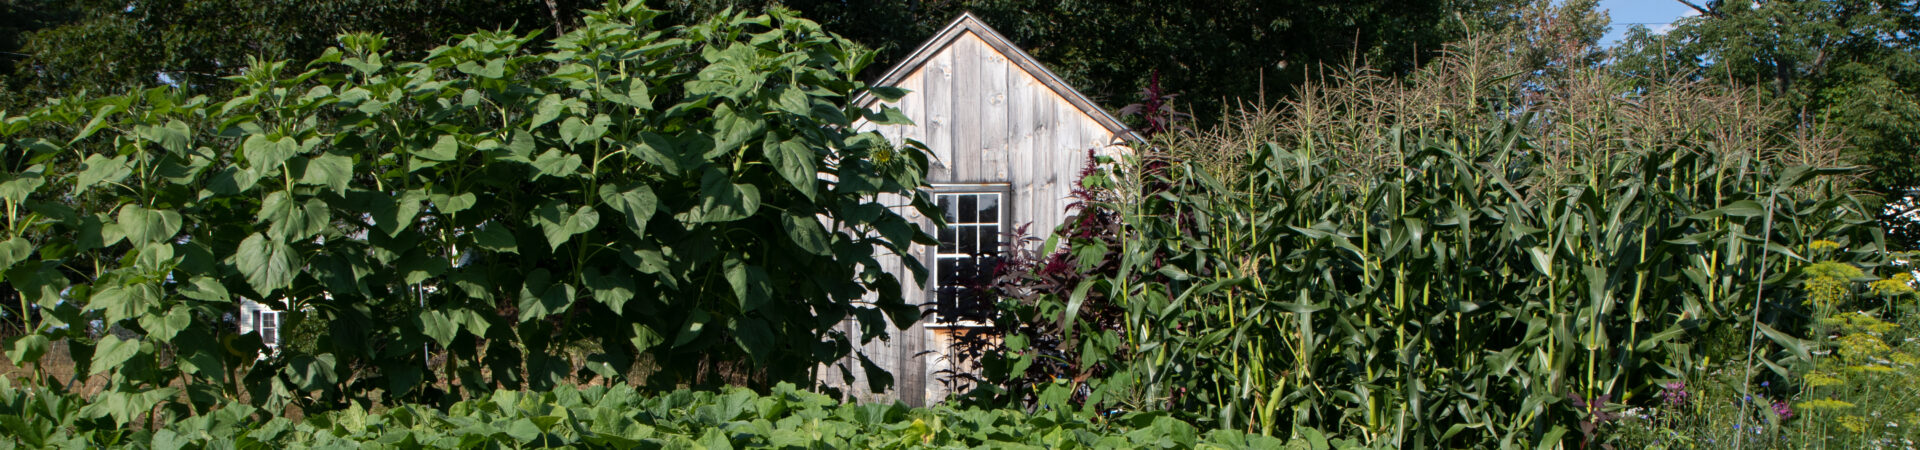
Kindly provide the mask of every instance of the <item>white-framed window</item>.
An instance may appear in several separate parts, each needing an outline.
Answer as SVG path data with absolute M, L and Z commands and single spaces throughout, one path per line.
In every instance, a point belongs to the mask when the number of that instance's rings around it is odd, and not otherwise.
M 953 190 L 935 193 L 936 206 L 941 210 L 947 225 L 938 231 L 939 244 L 935 252 L 935 270 L 933 296 L 935 307 L 935 325 L 968 325 L 981 324 L 990 319 L 994 300 L 983 293 L 981 288 L 990 282 L 1003 250 L 1002 235 L 1007 214 L 1004 207 L 1006 196 L 1002 190 L 981 189 L 965 191 Z
M 281 312 L 269 310 L 254 310 L 249 320 L 253 330 L 259 335 L 262 342 L 267 348 L 277 348 L 280 336 Z

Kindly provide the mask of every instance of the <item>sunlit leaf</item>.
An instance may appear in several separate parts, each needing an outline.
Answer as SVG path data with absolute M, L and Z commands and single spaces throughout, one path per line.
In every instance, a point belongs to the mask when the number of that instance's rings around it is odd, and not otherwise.
M 127 165 L 126 156 L 117 156 L 110 158 L 96 154 L 88 156 L 82 163 L 83 170 L 77 174 L 75 184 L 77 190 L 83 191 L 103 183 L 117 183 L 132 173 L 131 169 Z
M 574 176 L 582 165 L 582 160 L 577 154 L 566 153 L 556 149 L 551 149 L 534 159 L 533 164 L 539 175 L 549 177 L 564 178 Z
M 269 295 L 278 289 L 288 286 L 296 275 L 299 266 L 296 254 L 292 248 L 282 242 L 271 239 L 260 233 L 254 233 L 241 242 L 231 262 L 241 272 L 254 292 L 264 295 Z
M 758 210 L 760 202 L 760 193 L 756 186 L 732 183 L 725 175 L 718 171 L 708 171 L 703 175 L 700 185 L 700 202 L 686 212 L 676 215 L 677 219 L 683 222 L 700 223 L 736 221 L 750 216 Z
M 432 146 L 414 153 L 414 155 L 425 159 L 436 161 L 451 161 L 457 158 L 461 145 L 455 137 L 450 135 L 440 135 Z
M 116 368 L 141 352 L 141 341 L 135 340 L 123 340 L 116 336 L 109 335 L 101 338 L 96 343 L 89 367 L 89 375 L 96 375 Z
M 586 232 L 598 225 L 599 213 L 592 208 L 584 206 L 574 207 L 556 199 L 548 201 L 535 210 L 535 222 L 539 224 L 551 247 L 555 249 L 569 240 L 572 236 Z
M 308 161 L 301 179 L 302 183 L 327 187 L 336 194 L 343 194 L 353 175 L 353 165 L 350 157 L 331 154 L 322 154 Z
M 265 135 L 256 134 L 248 137 L 242 145 L 244 155 L 248 164 L 248 170 L 258 174 L 275 173 L 286 161 L 297 153 L 299 149 L 298 143 L 291 137 L 282 137 L 278 139 L 270 139 Z
M 646 236 L 647 225 L 657 209 L 657 199 L 650 188 L 643 184 L 633 184 L 622 189 L 611 185 L 602 186 L 599 193 L 602 200 L 610 207 L 620 213 L 627 228 L 637 236 Z

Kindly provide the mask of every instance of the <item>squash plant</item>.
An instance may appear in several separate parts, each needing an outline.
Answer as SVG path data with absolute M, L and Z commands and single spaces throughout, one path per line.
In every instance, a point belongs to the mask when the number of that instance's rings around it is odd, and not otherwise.
M 654 386 L 822 384 L 821 365 L 847 360 L 855 343 L 835 326 L 850 319 L 873 334 L 917 320 L 919 312 L 900 298 L 902 279 L 881 270 L 875 256 L 932 239 L 901 216 L 901 208 L 932 209 L 922 189 L 928 159 L 918 143 L 895 147 L 876 134 L 855 132 L 852 122 L 904 123 L 898 111 L 850 106 L 857 94 L 898 97 L 899 90 L 868 87 L 854 77 L 874 55 L 783 9 L 758 16 L 728 13 L 690 26 L 653 25 L 660 12 L 632 3 L 590 13 L 582 26 L 538 47 L 533 33 L 480 32 L 433 50 L 420 61 L 394 61 L 376 34 L 343 34 L 340 47 L 311 62 L 255 61 L 229 98 L 183 98 L 170 88 L 88 99 L 62 99 L 0 120 L 0 209 L 6 216 L 0 258 L 6 286 L 17 290 L 29 334 L 6 343 L 15 364 L 38 364 L 54 341 L 67 340 L 77 379 L 100 374 L 110 381 L 85 414 L 126 424 L 153 410 L 193 415 L 243 398 L 272 412 L 288 403 L 325 410 L 358 399 L 453 400 L 461 391 L 550 387 L 590 377 Z M 264 358 L 256 334 L 239 335 L 233 323 L 242 297 L 286 311 L 284 344 Z M 905 206 L 876 203 L 883 193 L 911 199 Z
M 249 417 L 258 410 L 241 404 L 146 430 L 74 422 L 72 411 L 60 407 L 78 399 L 14 388 L 0 381 L 0 447 L 177 448 L 384 448 L 407 449 L 530 448 L 885 448 L 1057 448 L 1340 449 L 1385 448 L 1327 436 L 1310 430 L 1291 441 L 1226 429 L 1203 430 L 1161 411 L 1087 417 L 1056 408 L 1029 413 L 1014 409 L 907 408 L 902 404 L 851 404 L 781 383 L 762 395 L 740 387 L 716 391 L 679 390 L 654 394 L 623 386 L 560 387 L 546 392 L 498 390 L 441 408 L 407 404 L 371 411 L 358 405 L 293 421 L 282 416 L 260 421 Z M 1059 384 L 1048 387 L 1061 399 L 1069 387 Z

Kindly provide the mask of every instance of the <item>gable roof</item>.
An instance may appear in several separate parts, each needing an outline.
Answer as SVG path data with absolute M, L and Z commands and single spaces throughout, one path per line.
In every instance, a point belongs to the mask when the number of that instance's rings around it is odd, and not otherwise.
M 1066 83 L 1056 74 L 970 12 L 964 12 L 871 84 L 875 86 L 895 86 L 957 40 L 969 33 L 982 40 L 1017 66 L 1115 135 L 1134 141 L 1142 140 L 1133 130 Z M 867 106 L 878 100 L 868 92 L 855 99 L 855 104 Z

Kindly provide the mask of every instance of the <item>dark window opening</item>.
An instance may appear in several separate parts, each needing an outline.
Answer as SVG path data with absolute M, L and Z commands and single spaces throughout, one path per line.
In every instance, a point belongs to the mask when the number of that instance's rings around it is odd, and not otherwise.
M 997 193 L 936 194 L 937 205 L 942 210 L 947 226 L 938 231 L 939 244 L 936 254 L 935 281 L 936 323 L 984 322 L 990 319 L 994 300 L 981 289 L 990 282 L 1001 253 L 1001 195 Z

